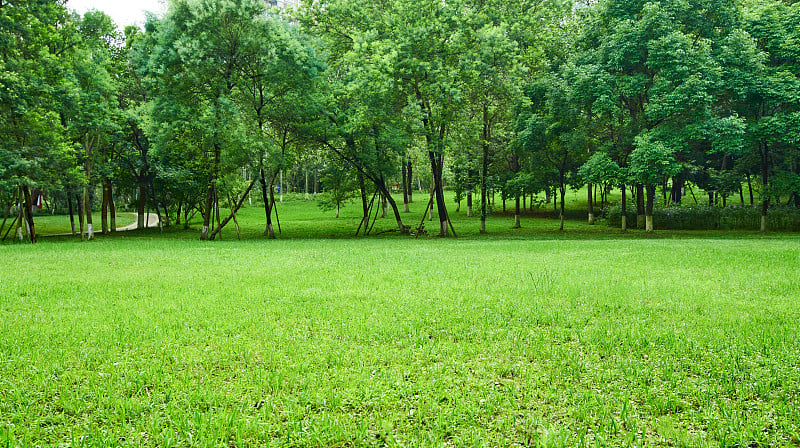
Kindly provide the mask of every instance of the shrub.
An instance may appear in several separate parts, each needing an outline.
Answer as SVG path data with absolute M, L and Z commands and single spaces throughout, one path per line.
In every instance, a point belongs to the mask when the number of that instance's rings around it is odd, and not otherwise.
M 654 210 L 654 229 L 666 230 L 759 230 L 761 221 L 760 207 L 739 206 L 723 207 L 714 207 L 702 205 L 685 205 L 659 208 Z M 792 207 L 775 207 L 768 210 L 767 221 L 767 229 L 777 231 L 800 231 L 800 209 Z M 618 228 L 621 224 L 621 209 L 618 205 L 608 209 L 607 216 L 607 225 Z M 635 205 L 627 210 L 628 227 L 636 227 L 636 212 Z

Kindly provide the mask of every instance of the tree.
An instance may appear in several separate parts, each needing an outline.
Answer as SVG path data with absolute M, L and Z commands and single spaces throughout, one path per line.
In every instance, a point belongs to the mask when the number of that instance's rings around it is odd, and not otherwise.
M 67 183 L 79 181 L 80 175 L 74 168 L 75 155 L 65 136 L 63 123 L 59 114 L 66 76 L 70 69 L 63 64 L 62 56 L 75 45 L 75 25 L 62 4 L 56 1 L 0 2 L 0 107 L 0 198 L 4 199 L 7 217 L 13 203 L 17 203 L 20 213 L 16 220 L 19 239 L 26 232 L 31 242 L 37 241 L 33 213 L 32 192 L 34 188 L 57 190 Z
M 212 213 L 218 213 L 219 197 L 216 185 L 223 169 L 233 167 L 235 161 L 250 158 L 236 156 L 244 148 L 238 144 L 244 141 L 241 111 L 234 99 L 234 90 L 242 80 L 241 71 L 245 62 L 260 51 L 257 26 L 265 12 L 265 3 L 255 0 L 178 0 L 170 4 L 166 17 L 149 26 L 156 28 L 156 40 L 150 62 L 152 73 L 157 81 L 154 115 L 157 123 L 166 123 L 158 131 L 157 138 L 163 143 L 181 136 L 190 137 L 185 142 L 203 151 L 206 180 L 206 195 L 203 207 L 203 223 L 200 239 L 211 240 Z

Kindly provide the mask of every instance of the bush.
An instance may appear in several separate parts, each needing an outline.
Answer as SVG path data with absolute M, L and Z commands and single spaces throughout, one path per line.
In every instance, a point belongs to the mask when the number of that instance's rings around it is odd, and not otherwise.
M 761 218 L 760 207 L 736 206 L 722 208 L 702 205 L 685 205 L 654 209 L 654 229 L 664 230 L 760 230 Z M 767 230 L 782 231 L 800 231 L 800 209 L 792 207 L 774 207 L 769 209 L 767 216 Z M 614 227 L 619 227 L 621 223 L 621 209 L 618 205 L 609 209 L 606 216 L 608 225 Z M 634 203 L 632 207 L 628 206 L 627 215 L 628 226 L 632 228 L 636 226 L 636 211 Z

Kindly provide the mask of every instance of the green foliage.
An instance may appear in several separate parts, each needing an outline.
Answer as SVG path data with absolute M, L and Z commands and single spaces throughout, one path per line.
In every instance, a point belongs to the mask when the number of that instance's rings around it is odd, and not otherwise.
M 736 230 L 759 231 L 761 224 L 761 212 L 759 208 L 734 206 L 724 207 L 717 207 L 701 205 L 684 205 L 672 207 L 656 207 L 653 212 L 656 229 L 663 230 Z M 793 207 L 773 207 L 767 216 L 767 225 L 770 230 L 777 231 L 796 232 L 800 231 L 800 210 Z M 608 225 L 614 227 L 620 227 L 621 210 L 618 205 L 608 210 L 606 216 Z M 628 210 L 628 222 L 636 222 L 636 215 L 635 210 Z
M 655 185 L 660 184 L 663 179 L 674 175 L 681 171 L 681 167 L 675 158 L 676 149 L 661 141 L 655 139 L 649 134 L 637 136 L 636 143 L 636 149 L 631 153 L 630 158 L 629 174 L 631 178 L 640 183 L 648 185 Z
M 609 157 L 607 153 L 601 152 L 596 152 L 581 167 L 577 173 L 580 178 L 587 183 L 598 184 L 602 184 L 613 183 L 618 184 L 625 180 L 622 176 L 622 173 L 619 166 Z

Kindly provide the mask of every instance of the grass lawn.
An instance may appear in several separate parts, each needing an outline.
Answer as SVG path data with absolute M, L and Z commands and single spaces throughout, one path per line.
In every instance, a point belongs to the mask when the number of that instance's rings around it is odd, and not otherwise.
M 42 214 L 33 216 L 37 235 L 51 235 L 71 233 L 71 227 L 70 220 L 68 215 L 55 215 Z M 126 226 L 132 223 L 136 220 L 136 213 L 121 212 L 116 214 L 116 224 L 118 228 Z M 101 231 L 101 214 L 98 212 L 92 214 L 93 218 L 93 226 L 96 232 Z M 79 231 L 80 225 L 78 216 L 75 214 L 75 222 L 76 232 Z M 9 234 L 9 238 L 13 238 L 14 229 Z M 13 217 L 7 221 L 7 226 L 11 224 Z M 8 229 L 8 226 L 3 232 Z
M 799 236 L 739 237 L 672 233 L 657 239 L 573 230 L 576 239 L 559 239 L 556 232 L 516 234 L 504 223 L 505 234 L 453 240 L 388 237 L 360 239 L 306 239 L 288 224 L 284 232 L 295 239 L 238 241 L 230 230 L 222 242 L 197 242 L 197 232 L 135 232 L 86 243 L 48 239 L 35 245 L 0 245 L 3 275 L 0 279 L 0 445 L 117 446 L 790 446 L 800 444 Z M 259 232 L 261 223 L 242 223 L 247 232 Z M 333 229 L 332 236 L 352 233 Z
M 489 235 L 479 235 L 479 218 L 448 204 L 459 239 L 415 238 L 392 233 L 394 218 L 377 219 L 373 238 L 350 239 L 361 218 L 358 203 L 347 204 L 338 219 L 295 194 L 278 207 L 283 231 L 277 242 L 263 239 L 264 211 L 256 204 L 239 212 L 240 242 L 232 224 L 224 230 L 222 242 L 199 243 L 199 218 L 185 231 L 179 226 L 122 233 L 81 244 L 72 237 L 44 238 L 38 245 L 4 244 L 0 250 L 0 326 L 0 445 L 151 446 L 752 446 L 800 445 L 800 304 L 798 236 L 741 232 L 626 232 L 573 220 L 559 233 L 557 220 L 543 219 L 549 208 L 524 215 L 521 229 L 513 229 L 512 201 L 503 215 L 499 196 L 487 225 Z M 39 233 L 69 232 L 69 217 L 36 217 Z M 418 227 L 428 197 L 418 193 L 403 223 Z M 585 206 L 585 192 L 570 192 L 567 205 L 575 211 Z M 119 213 L 118 227 L 133 221 L 135 215 Z M 435 234 L 436 219 L 425 226 Z

